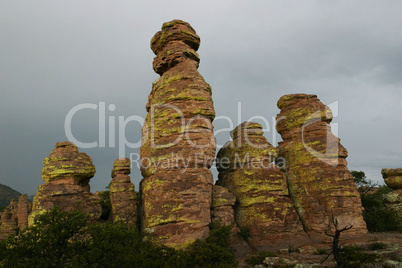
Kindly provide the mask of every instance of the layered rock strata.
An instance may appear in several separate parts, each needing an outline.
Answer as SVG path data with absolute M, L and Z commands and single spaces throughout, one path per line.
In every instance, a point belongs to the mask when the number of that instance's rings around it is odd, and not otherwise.
M 234 211 L 233 207 L 236 201 L 236 197 L 231 193 L 229 192 L 227 188 L 217 185 L 213 185 L 213 191 L 211 211 L 212 223 L 213 223 L 219 226 L 230 226 L 235 224 Z
M 198 71 L 199 57 L 196 52 L 200 43 L 200 39 L 193 28 L 187 23 L 179 20 L 175 20 L 162 25 L 162 30 L 156 33 L 151 42 L 151 47 L 156 56 L 153 63 L 153 69 L 162 76 L 154 82 L 146 108 L 148 113 L 142 131 L 141 162 L 141 171 L 144 178 L 141 182 L 142 214 L 142 228 L 153 231 L 161 240 L 164 244 L 177 247 L 183 247 L 197 239 L 202 239 L 209 235 L 209 230 L 213 177 L 209 169 L 214 159 L 215 153 L 215 139 L 213 133 L 212 121 L 215 115 L 211 93 L 211 87 L 205 81 Z
M 393 189 L 393 191 L 383 196 L 386 206 L 393 210 L 398 216 L 400 220 L 400 225 L 402 225 L 402 168 L 391 169 L 387 168 L 388 169 L 382 169 L 382 175 L 387 186 Z
M 129 174 L 131 173 L 130 163 L 130 159 L 126 158 L 121 158 L 115 160 L 112 172 L 112 180 L 110 186 L 111 214 L 113 222 L 122 222 L 134 225 L 137 223 L 136 210 L 136 196 L 134 184 L 130 180 Z
M 281 134 L 283 141 L 279 143 L 280 156 L 285 159 L 284 170 L 286 174 L 290 194 L 296 209 L 305 229 L 310 235 L 321 234 L 333 227 L 331 223 L 332 216 L 338 220 L 339 226 L 354 225 L 345 235 L 366 233 L 366 225 L 362 217 L 362 207 L 357 187 L 350 172 L 346 167 L 347 150 L 340 144 L 340 140 L 332 134 L 330 123 L 332 119 L 332 111 L 320 101 L 316 95 L 298 94 L 292 94 L 281 97 L 278 102 L 278 108 L 282 111 L 278 114 L 276 129 Z
M 67 211 L 77 209 L 82 211 L 90 216 L 94 220 L 99 219 L 102 211 L 99 198 L 90 192 L 89 180 L 95 175 L 95 168 L 90 157 L 86 154 L 82 152 L 78 152 L 76 145 L 70 142 L 58 142 L 49 156 L 44 159 L 44 166 L 42 170 L 42 177 L 45 183 L 40 185 L 36 194 L 35 194 L 32 206 L 32 213 L 28 216 L 29 225 L 33 225 L 35 217 L 57 206 L 63 211 Z
M 249 242 L 252 247 L 258 249 L 271 249 L 278 248 L 284 244 L 290 245 L 299 242 L 300 238 L 305 237 L 302 227 L 292 203 L 289 195 L 284 174 L 273 162 L 278 154 L 278 150 L 270 144 L 263 135 L 262 125 L 252 122 L 244 122 L 231 132 L 231 136 L 233 140 L 227 143 L 218 153 L 218 160 L 219 179 L 216 183 L 225 187 L 236 196 L 237 202 L 235 209 L 235 220 L 240 229 L 249 230 L 250 234 Z

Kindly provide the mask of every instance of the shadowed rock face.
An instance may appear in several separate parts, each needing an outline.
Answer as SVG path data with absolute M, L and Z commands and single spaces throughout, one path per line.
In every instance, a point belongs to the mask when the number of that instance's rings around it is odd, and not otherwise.
M 42 177 L 45 183 L 39 186 L 34 198 L 32 206 L 32 212 L 28 218 L 30 226 L 32 225 L 35 218 L 39 215 L 57 206 L 63 211 L 68 211 L 72 209 L 78 209 L 88 214 L 94 219 L 99 219 L 101 212 L 100 199 L 90 192 L 89 180 L 95 175 L 95 168 L 90 157 L 84 153 L 79 153 L 77 148 L 72 142 L 60 142 L 56 144 L 54 149 L 49 156 L 44 159 L 44 166 L 42 170 Z
M 283 141 L 279 143 L 280 156 L 284 157 L 286 161 L 285 171 L 292 200 L 306 231 L 313 233 L 322 233 L 330 228 L 331 213 L 339 222 L 339 226 L 354 225 L 346 234 L 361 233 L 366 233 L 366 225 L 362 217 L 362 207 L 359 194 L 352 175 L 346 167 L 347 151 L 340 143 L 338 138 L 332 134 L 330 123 L 332 119 L 331 110 L 320 101 L 315 95 L 296 94 L 282 96 L 278 102 L 278 108 L 282 110 L 277 117 L 277 131 L 281 134 Z
M 175 20 L 162 25 L 162 31 L 156 33 L 151 42 L 151 47 L 156 56 L 153 64 L 154 70 L 162 76 L 155 81 L 146 106 L 148 113 L 142 132 L 142 140 L 141 153 L 142 164 L 141 171 L 144 178 L 141 182 L 142 210 L 142 228 L 152 229 L 161 239 L 164 244 L 177 247 L 183 247 L 197 239 L 205 238 L 209 233 L 208 225 L 211 221 L 210 213 L 213 178 L 209 169 L 215 156 L 215 139 L 213 133 L 212 121 L 215 116 L 210 88 L 198 71 L 199 57 L 196 51 L 200 45 L 200 40 L 193 28 L 187 23 L 179 20 Z
M 4 209 L 3 213 L 0 213 L 0 240 L 6 239 L 10 235 L 16 235 L 20 231 L 21 231 L 28 226 L 28 216 L 30 212 L 31 208 L 31 204 L 28 200 L 27 194 L 22 194 L 19 198 L 18 202 L 12 199 L 9 205 Z
M 126 158 L 115 159 L 114 166 L 112 172 L 112 180 L 110 186 L 110 196 L 112 208 L 111 209 L 111 215 L 113 222 L 122 222 L 131 224 L 135 225 L 137 221 L 136 214 L 136 195 L 134 185 L 130 180 L 129 174 L 131 173 L 130 164 L 130 159 Z
M 301 237 L 305 237 L 301 224 L 289 196 L 284 173 L 273 162 L 278 153 L 277 149 L 270 144 L 263 135 L 262 126 L 253 122 L 244 122 L 235 129 L 231 134 L 233 141 L 227 143 L 218 153 L 218 161 L 219 179 L 217 183 L 225 187 L 236 196 L 237 202 L 235 209 L 235 217 L 237 225 L 241 228 L 249 229 L 251 236 L 249 240 L 250 245 L 257 249 L 273 249 L 284 245 L 288 246 L 295 242 Z

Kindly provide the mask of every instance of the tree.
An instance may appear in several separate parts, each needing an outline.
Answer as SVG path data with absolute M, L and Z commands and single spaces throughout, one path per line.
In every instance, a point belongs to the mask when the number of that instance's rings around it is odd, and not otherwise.
M 77 253 L 82 251 L 85 247 L 85 241 L 86 227 L 88 223 L 88 218 L 80 211 L 61 212 L 57 207 L 41 215 L 35 221 L 34 226 L 25 229 L 17 236 L 10 236 L 4 244 L 2 249 L 0 266 L 5 267 L 64 267 L 75 266 Z
M 364 196 L 376 187 L 379 185 L 377 183 L 373 183 L 371 180 L 367 180 L 367 176 L 366 178 L 365 172 L 352 170 L 351 172 L 353 176 L 353 178 L 355 182 L 358 187 L 358 190 L 361 196 Z

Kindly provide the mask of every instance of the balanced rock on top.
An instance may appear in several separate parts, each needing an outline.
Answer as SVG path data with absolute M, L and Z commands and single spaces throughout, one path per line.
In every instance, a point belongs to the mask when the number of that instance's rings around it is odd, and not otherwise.
M 78 209 L 89 215 L 93 219 L 99 219 L 101 214 L 101 207 L 99 198 L 90 192 L 89 180 L 95 175 L 95 168 L 90 157 L 86 154 L 82 152 L 78 152 L 76 145 L 70 142 L 58 142 L 49 156 L 44 159 L 44 166 L 42 170 L 42 177 L 45 183 L 40 185 L 38 190 L 34 197 L 32 208 L 32 213 L 28 216 L 29 226 L 33 224 L 34 220 L 37 216 L 58 206 L 63 211 L 68 211 L 74 209 Z
M 198 71 L 199 57 L 196 52 L 200 43 L 200 39 L 193 28 L 186 22 L 179 20 L 163 23 L 162 30 L 156 33 L 151 42 L 151 47 L 156 56 L 153 64 L 154 70 L 162 76 L 154 82 L 146 108 L 148 113 L 142 131 L 141 160 L 141 171 L 144 178 L 141 182 L 142 210 L 142 229 L 152 229 L 164 244 L 176 247 L 184 247 L 197 239 L 202 239 L 208 237 L 209 231 L 213 178 L 210 168 L 215 157 L 215 140 L 212 123 L 215 115 L 211 93 L 211 87 L 205 81 Z

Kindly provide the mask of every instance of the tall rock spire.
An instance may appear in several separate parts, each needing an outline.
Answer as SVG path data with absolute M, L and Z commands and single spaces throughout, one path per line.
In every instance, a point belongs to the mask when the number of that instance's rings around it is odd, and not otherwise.
M 202 239 L 209 235 L 209 230 L 213 177 L 209 169 L 213 162 L 216 148 L 212 122 L 215 116 L 210 86 L 203 78 L 198 71 L 199 57 L 196 51 L 200 43 L 200 39 L 193 28 L 186 22 L 179 20 L 175 20 L 163 24 L 162 31 L 157 32 L 151 42 L 151 47 L 156 56 L 153 63 L 153 69 L 162 76 L 155 81 L 146 106 L 148 113 L 142 131 L 141 162 L 141 170 L 144 178 L 141 182 L 142 210 L 142 229 L 151 229 L 161 239 L 164 244 L 177 247 L 183 247 L 197 239 Z
M 330 123 L 332 119 L 332 111 L 320 101 L 316 95 L 298 94 L 290 94 L 279 98 L 278 107 L 282 111 L 278 114 L 276 129 L 281 134 L 283 141 L 279 143 L 280 155 L 286 159 L 285 171 L 289 188 L 289 192 L 293 202 L 306 231 L 312 234 L 320 234 L 332 227 L 332 217 L 336 218 L 340 226 L 353 225 L 353 229 L 349 230 L 348 234 L 367 232 L 365 223 L 362 216 L 362 206 L 357 188 L 352 175 L 346 166 L 347 151 L 340 143 L 339 139 L 332 133 Z

